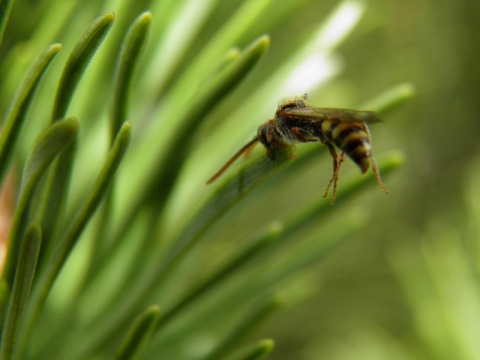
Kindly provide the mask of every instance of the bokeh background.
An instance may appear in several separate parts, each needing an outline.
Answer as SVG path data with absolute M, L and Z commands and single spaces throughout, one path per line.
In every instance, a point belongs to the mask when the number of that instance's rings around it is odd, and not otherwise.
M 318 220 L 318 225 L 308 227 L 280 251 L 271 253 L 255 271 L 265 275 L 280 267 L 297 246 L 319 243 L 351 227 L 327 253 L 270 287 L 288 304 L 249 335 L 250 340 L 266 337 L 276 340 L 271 359 L 480 359 L 480 343 L 475 339 L 480 330 L 479 242 L 480 230 L 480 142 L 479 100 L 480 96 L 480 1 L 390 0 L 346 1 L 282 0 L 269 3 L 253 23 L 230 42 L 226 40 L 222 54 L 235 45 L 241 50 L 264 33 L 270 35 L 271 48 L 245 80 L 213 109 L 194 134 L 189 156 L 174 187 L 160 225 L 153 233 L 171 240 L 180 227 L 188 227 L 188 219 L 200 203 L 214 190 L 203 185 L 203 181 L 233 153 L 254 135 L 257 127 L 272 115 L 279 100 L 308 92 L 312 106 L 358 108 L 400 84 L 413 92 L 413 96 L 382 116 L 384 123 L 371 126 L 374 154 L 378 160 L 392 152 L 403 154 L 403 165 L 383 180 L 391 192 L 385 196 L 372 180 L 361 194 L 331 207 Z M 91 65 L 72 105 L 71 112 L 83 120 L 80 153 L 73 180 L 71 203 L 80 201 L 98 162 L 92 155 L 105 148 L 107 126 L 96 120 L 105 118 L 116 54 L 127 25 L 143 10 L 152 10 L 152 28 L 131 98 L 132 124 L 135 136 L 119 186 L 119 207 L 126 206 L 152 167 L 153 154 L 172 129 L 169 125 L 163 134 L 164 117 L 184 108 L 200 84 L 195 82 L 183 92 L 176 84 L 229 19 L 241 9 L 244 1 L 142 1 L 84 1 L 70 8 L 70 16 L 56 17 L 67 6 L 60 1 L 20 1 L 15 2 L 0 53 L 1 110 L 4 114 L 20 76 L 35 54 L 49 43 L 59 41 L 66 46 L 56 61 L 63 63 L 78 36 L 94 17 L 107 11 L 116 11 L 116 24 Z M 179 281 L 181 290 L 187 285 L 274 220 L 288 220 L 313 199 L 320 199 L 330 177 L 331 161 L 321 148 L 318 159 L 284 172 L 237 203 L 207 231 L 202 242 L 185 258 L 173 279 L 166 286 L 170 293 L 158 296 L 169 303 Z M 207 330 L 185 335 L 184 340 L 157 339 L 155 350 L 164 347 L 168 358 L 201 358 L 215 343 L 215 339 L 248 309 L 256 307 L 254 301 L 230 310 L 232 318 Z M 22 136 L 14 171 L 20 178 L 21 164 L 37 132 L 46 125 L 61 66 L 55 63 L 50 78 L 46 78 L 30 113 L 40 120 L 30 123 Z M 208 14 L 194 31 L 175 17 L 187 3 Z M 215 305 L 223 295 L 215 293 L 202 301 L 192 319 L 203 319 L 197 314 L 215 314 Z M 330 23 L 331 32 L 315 46 L 305 46 L 330 19 L 330 15 L 342 7 L 346 11 Z M 347 179 L 361 176 L 354 164 L 346 160 L 340 176 L 339 189 Z M 233 295 L 252 274 L 232 279 L 225 292 Z M 49 309 L 68 300 L 59 284 Z M 212 65 L 195 71 L 208 75 Z M 71 268 L 81 267 L 83 253 Z M 309 143 L 305 148 L 320 147 Z M 145 358 L 155 358 L 150 351 Z M 131 224 L 140 227 L 142 220 Z M 260 146 L 254 154 L 261 156 Z

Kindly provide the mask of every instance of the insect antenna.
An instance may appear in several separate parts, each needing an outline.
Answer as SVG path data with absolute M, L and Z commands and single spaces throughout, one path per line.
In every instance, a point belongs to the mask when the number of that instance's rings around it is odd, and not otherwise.
M 231 166 L 234 161 L 244 153 L 248 154 L 253 146 L 254 145 L 258 142 L 258 137 L 256 137 L 253 139 L 241 148 L 236 154 L 221 167 L 212 177 L 207 180 L 206 184 L 210 184 L 223 174 L 223 172 Z

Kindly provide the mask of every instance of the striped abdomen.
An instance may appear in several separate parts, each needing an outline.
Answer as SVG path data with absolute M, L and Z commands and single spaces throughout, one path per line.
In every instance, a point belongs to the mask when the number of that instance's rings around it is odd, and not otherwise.
M 343 122 L 336 120 L 324 120 L 321 125 L 323 135 L 340 149 L 358 165 L 364 174 L 372 165 L 370 138 L 366 127 L 363 123 L 349 122 Z

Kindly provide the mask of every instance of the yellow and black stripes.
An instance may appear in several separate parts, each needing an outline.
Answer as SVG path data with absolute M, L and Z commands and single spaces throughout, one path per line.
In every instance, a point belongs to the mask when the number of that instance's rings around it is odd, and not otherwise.
M 247 154 L 257 141 L 266 147 L 266 155 L 274 161 L 276 149 L 282 149 L 288 152 L 289 157 L 294 158 L 295 143 L 317 142 L 318 141 L 326 145 L 333 160 L 333 174 L 324 196 L 327 196 L 330 186 L 333 185 L 332 204 L 335 200 L 339 171 L 345 154 L 357 164 L 363 173 L 367 172 L 371 167 L 378 184 L 383 191 L 388 192 L 381 180 L 379 171 L 372 156 L 369 132 L 366 123 L 380 122 L 381 120 L 376 113 L 369 111 L 358 111 L 345 109 L 312 107 L 306 104 L 307 98 L 306 94 L 301 98 L 296 98 L 282 102 L 276 110 L 274 118 L 259 126 L 256 137 L 243 147 L 215 174 L 206 183 L 211 183 L 221 175 L 241 154 Z M 338 156 L 336 148 L 343 152 Z
M 364 174 L 369 169 L 371 165 L 371 148 L 369 135 L 365 129 L 363 124 L 357 123 L 346 123 L 336 120 L 324 120 L 321 125 L 321 128 L 323 136 L 328 139 L 340 149 L 358 165 Z

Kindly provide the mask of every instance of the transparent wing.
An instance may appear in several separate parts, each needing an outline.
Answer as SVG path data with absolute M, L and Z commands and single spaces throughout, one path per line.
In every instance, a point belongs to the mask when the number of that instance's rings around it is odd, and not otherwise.
M 315 120 L 338 119 L 339 121 L 348 123 L 353 122 L 375 123 L 382 122 L 377 113 L 370 111 L 360 111 L 344 109 L 311 107 L 307 106 L 302 108 L 299 107 L 286 109 L 279 115 L 287 117 L 293 117 L 305 119 Z

